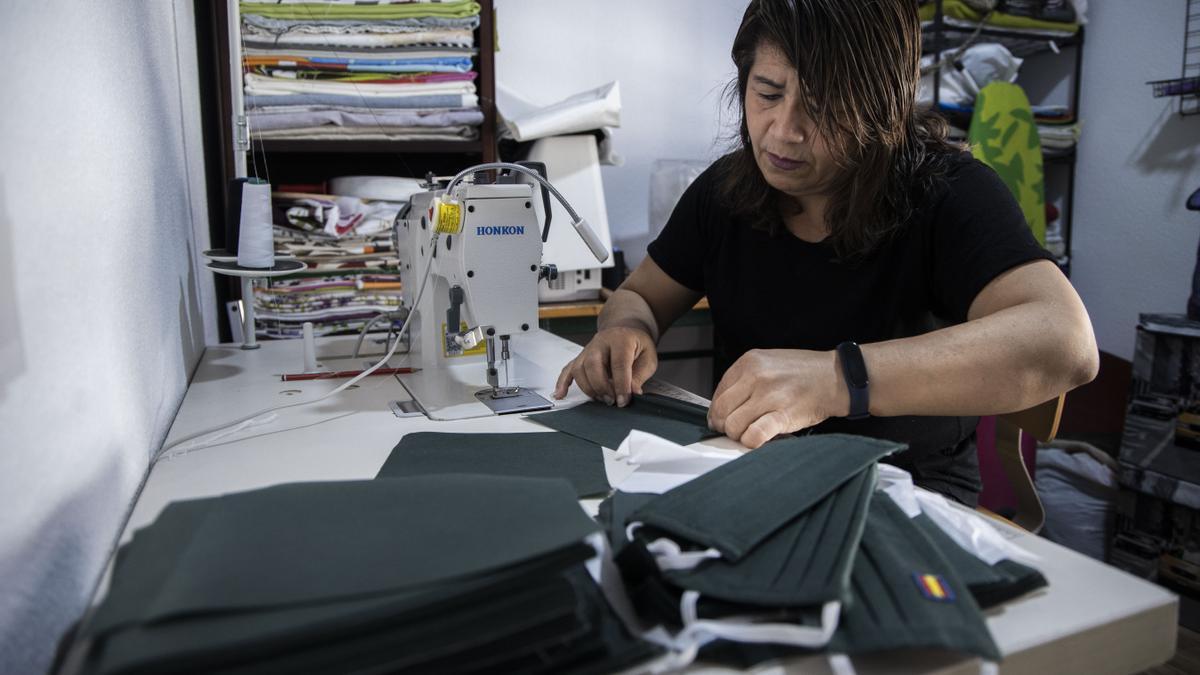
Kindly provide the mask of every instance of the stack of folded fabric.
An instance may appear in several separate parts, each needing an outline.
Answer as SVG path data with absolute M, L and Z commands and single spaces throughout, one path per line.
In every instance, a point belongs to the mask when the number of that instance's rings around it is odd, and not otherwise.
M 1080 133 L 1080 126 L 1067 106 L 1059 105 L 1041 105 L 1033 106 L 1034 120 L 1037 125 L 1038 133 L 1044 154 L 1051 156 L 1065 154 L 1074 148 L 1078 141 Z
M 367 3 L 277 2 L 273 0 L 246 0 L 240 3 L 244 46 L 245 107 L 253 139 L 351 140 L 465 140 L 477 138 L 483 115 L 478 104 L 472 60 L 475 28 L 479 25 L 480 5 L 470 0 L 437 1 L 383 0 Z
M 1084 18 L 1073 5 L 1062 0 L 1011 0 L 1002 4 L 994 0 L 942 0 L 943 22 L 943 39 L 953 44 L 969 39 L 981 22 L 986 28 L 1002 30 L 1006 35 L 989 34 L 987 40 L 1005 44 L 1014 54 L 1025 55 L 1038 51 L 1049 41 L 1075 37 Z M 919 10 L 923 31 L 933 31 L 936 12 L 936 0 L 923 0 Z
M 268 279 L 255 283 L 255 301 L 258 333 L 264 337 L 293 338 L 301 336 L 303 323 L 313 322 L 315 336 L 359 331 L 376 316 L 399 309 L 402 304 L 402 289 L 398 258 L 392 243 L 390 229 L 403 203 L 334 195 L 276 191 L 273 195 L 276 253 L 293 256 L 308 266 L 304 273 L 281 279 Z
M 108 594 L 79 630 L 88 647 L 84 673 L 275 672 L 614 672 L 656 656 L 657 649 L 632 637 L 614 613 L 585 565 L 597 561 L 596 525 L 581 510 L 567 481 L 463 475 L 443 475 L 354 482 L 294 483 L 213 498 L 173 503 L 118 552 Z
M 255 293 L 258 332 L 261 336 L 276 338 L 298 338 L 302 336 L 304 322 L 312 322 L 314 335 L 321 336 L 360 331 L 371 319 L 384 313 L 396 311 L 402 304 L 401 284 L 399 274 L 340 275 L 318 276 L 309 275 L 281 280 L 256 288 Z
M 1081 132 L 1080 126 L 1067 105 L 1033 105 L 1032 110 L 1044 156 L 1051 157 L 1065 155 L 1075 148 Z M 967 135 L 966 129 L 974 112 L 974 101 L 965 103 L 939 102 L 939 108 L 951 124 L 951 137 L 964 140 Z

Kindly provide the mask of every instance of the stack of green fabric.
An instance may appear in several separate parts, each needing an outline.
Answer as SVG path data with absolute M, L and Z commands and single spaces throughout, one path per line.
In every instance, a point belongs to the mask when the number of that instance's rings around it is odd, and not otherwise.
M 654 655 L 655 650 L 624 631 L 584 566 L 597 552 L 588 541 L 597 527 L 579 508 L 573 489 L 566 481 L 463 475 L 442 475 L 369 481 L 298 483 L 168 505 L 153 525 L 141 530 L 118 553 L 108 594 L 79 630 L 88 647 L 85 673 L 568 672 L 622 669 Z

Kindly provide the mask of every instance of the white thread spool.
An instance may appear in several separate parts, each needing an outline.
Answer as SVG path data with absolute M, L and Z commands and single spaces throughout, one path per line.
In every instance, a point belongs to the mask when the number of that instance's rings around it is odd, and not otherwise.
M 237 263 L 241 267 L 264 269 L 274 267 L 274 255 L 271 204 L 271 185 L 260 179 L 251 179 L 242 184 L 242 195 Z
M 315 352 L 315 342 L 312 322 L 305 322 L 302 324 L 303 338 L 303 357 L 304 361 L 303 372 L 316 372 L 318 368 Z

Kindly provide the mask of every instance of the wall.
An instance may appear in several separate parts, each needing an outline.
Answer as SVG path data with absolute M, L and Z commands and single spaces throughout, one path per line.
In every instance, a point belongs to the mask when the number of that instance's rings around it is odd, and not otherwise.
M 0 89 L 6 93 L 0 125 L 0 391 L 0 673 L 44 673 L 60 635 L 82 613 L 115 542 L 154 449 L 160 446 L 208 335 L 215 341 L 215 327 L 202 318 L 201 308 L 214 306 L 206 274 L 200 274 L 195 253 L 207 245 L 192 232 L 207 232 L 198 115 L 199 108 L 191 2 L 101 3 L 50 0 L 36 3 L 0 3 Z
M 1184 312 L 1200 234 L 1200 213 L 1186 211 L 1183 204 L 1190 193 L 1200 187 L 1200 116 L 1179 117 L 1176 99 L 1153 98 L 1146 81 L 1180 76 L 1186 0 L 1163 0 L 1154 3 L 1090 2 L 1081 91 L 1081 110 L 1084 127 L 1079 147 L 1072 279 L 1089 309 L 1101 349 L 1130 360 L 1139 312 Z
M 631 268 L 641 260 L 648 240 L 649 175 L 655 159 L 715 159 L 721 155 L 723 86 L 736 75 L 728 53 L 748 0 L 610 0 L 498 0 L 496 4 L 500 49 L 496 57 L 497 80 L 534 102 L 547 104 L 613 80 L 619 80 L 623 105 L 621 127 L 614 130 L 614 149 L 625 158 L 624 166 L 602 168 L 610 228 L 615 245 L 625 250 Z

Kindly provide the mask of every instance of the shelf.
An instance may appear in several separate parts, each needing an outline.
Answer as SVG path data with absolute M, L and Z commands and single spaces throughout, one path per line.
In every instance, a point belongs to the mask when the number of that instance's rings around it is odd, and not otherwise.
M 1052 52 L 1051 41 L 1060 49 L 1079 46 L 1083 43 L 1083 28 L 1073 35 L 1065 35 L 1060 37 L 1035 35 L 1023 32 L 1004 29 L 983 27 L 973 43 L 996 42 L 1003 44 L 1016 56 L 1024 57 L 1045 52 Z M 942 51 L 959 47 L 973 34 L 975 29 L 943 23 L 940 50 Z M 922 55 L 932 54 L 935 50 L 931 36 L 936 33 L 936 23 L 929 22 L 922 25 Z
M 1183 77 L 1170 79 L 1151 81 L 1146 83 L 1153 87 L 1153 97 L 1196 95 L 1200 94 L 1200 77 Z
M 1049 151 L 1043 150 L 1043 162 L 1046 163 L 1075 165 L 1077 154 L 1075 148 L 1065 150 L 1055 150 Z
M 1070 33 L 1075 24 L 1047 24 L 1044 31 L 1026 31 L 980 21 L 987 17 L 981 14 L 959 18 L 945 16 L 945 0 L 935 0 L 931 5 L 922 5 L 922 54 L 926 55 L 958 49 L 968 42 L 975 44 L 990 42 L 1002 44 L 1017 57 L 1025 58 L 1038 54 L 1061 54 L 1073 68 L 1069 106 L 1078 120 L 1082 72 L 1082 54 L 1085 41 L 1085 26 L 1079 25 Z M 1065 174 L 1066 186 L 1062 194 L 1063 208 L 1061 227 L 1065 254 L 1057 262 L 1060 269 L 1069 277 L 1071 266 L 1072 234 L 1077 148 L 1056 149 L 1043 147 L 1043 166 L 1060 178 Z M 971 112 L 940 109 L 939 100 L 941 79 L 935 75 L 933 79 L 932 104 L 951 125 L 964 130 L 970 128 Z M 1047 66 L 1051 60 L 1062 64 L 1060 59 L 1043 59 L 1036 62 Z M 1025 68 L 1029 68 L 1033 62 L 1026 61 Z M 1060 25 L 1065 28 L 1060 31 L 1054 28 Z
M 252 141 L 252 147 L 255 151 L 264 150 L 270 153 L 372 153 L 395 154 L 441 154 L 445 153 L 482 154 L 482 144 L 480 140 L 448 141 L 389 141 L 367 140 L 301 140 L 267 139 Z
M 1070 256 L 1061 256 L 1054 261 L 1057 267 L 1063 272 L 1064 276 L 1070 277 L 1071 265 Z

